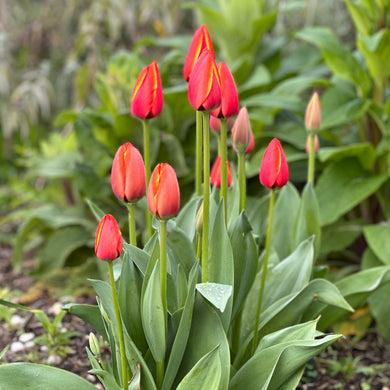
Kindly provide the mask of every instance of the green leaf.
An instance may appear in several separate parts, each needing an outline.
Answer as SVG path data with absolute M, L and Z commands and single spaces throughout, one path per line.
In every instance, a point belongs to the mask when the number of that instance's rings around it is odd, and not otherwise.
M 333 223 L 340 217 L 373 193 L 387 180 L 387 174 L 375 175 L 369 173 L 362 168 L 356 159 L 349 158 L 334 163 L 328 166 L 320 177 L 315 188 L 320 212 L 321 225 L 327 225 Z
M 380 260 L 385 264 L 390 266 L 390 239 L 389 241 L 390 233 L 390 223 L 381 223 L 381 224 L 366 226 L 363 229 L 364 235 L 366 240 L 368 244 L 371 249 Z
M 103 218 L 106 213 L 99 208 L 96 204 L 89 199 L 86 199 L 86 202 L 93 214 L 98 222 Z
M 142 304 L 142 322 L 145 335 L 153 357 L 156 362 L 160 362 L 164 361 L 166 346 L 166 338 L 165 319 L 163 305 L 161 298 L 161 292 L 159 274 L 159 263 L 157 262 L 154 268 L 146 288 Z
M 222 284 L 207 282 L 205 283 L 201 283 L 196 285 L 196 289 L 200 292 L 203 297 L 205 298 L 218 309 L 223 313 L 226 307 L 228 301 L 232 294 L 232 290 L 233 290 L 232 286 Z
M 369 15 L 368 15 L 366 10 L 358 3 L 354 2 L 350 0 L 345 0 L 348 10 L 355 25 L 358 32 L 364 35 L 369 35 L 371 31 L 372 27 Z
M 368 301 L 373 317 L 375 318 L 377 331 L 387 340 L 390 341 L 390 329 L 389 325 L 390 311 L 390 305 L 385 304 L 383 303 L 388 301 L 390 294 L 390 283 L 387 282 L 380 287 L 369 296 Z
M 121 390 L 112 373 L 104 370 L 101 367 L 99 363 L 95 357 L 89 349 L 90 348 L 86 348 L 88 357 L 93 368 L 93 369 L 88 372 L 91 374 L 93 374 L 98 376 L 100 381 L 101 381 L 105 388 L 105 389 L 114 390 Z
M 302 241 L 312 236 L 315 236 L 315 253 L 318 254 L 321 241 L 320 211 L 312 183 L 308 182 L 305 186 L 302 195 L 293 235 L 293 249 Z
M 128 390 L 141 390 L 141 377 L 140 366 L 141 365 L 137 364 L 136 370 L 133 374 L 133 376 L 131 380 L 129 385 Z
M 95 386 L 84 379 L 68 371 L 45 365 L 29 363 L 13 363 L 0 366 L 0 378 L 1 376 L 0 387 L 1 390 L 15 390 L 34 388 L 34 390 L 45 390 L 49 389 L 54 390 L 67 390 L 71 389 L 84 390 L 96 390 Z
M 311 27 L 300 31 L 295 35 L 299 38 L 316 45 L 321 51 L 325 61 L 334 74 L 355 84 L 358 88 L 363 96 L 366 96 L 371 86 L 370 80 L 366 72 L 349 50 L 340 43 L 333 31 L 328 28 L 320 27 Z
M 196 216 L 201 202 L 201 198 L 197 197 L 190 200 L 181 210 L 178 215 L 176 219 L 176 223 L 179 228 L 184 232 L 186 232 L 188 238 L 192 241 L 195 236 L 195 226 L 194 221 L 196 220 Z
M 191 370 L 183 379 L 178 386 L 176 390 L 218 390 L 221 379 L 221 363 L 219 355 L 219 345 L 217 347 L 201 358 L 197 363 Z

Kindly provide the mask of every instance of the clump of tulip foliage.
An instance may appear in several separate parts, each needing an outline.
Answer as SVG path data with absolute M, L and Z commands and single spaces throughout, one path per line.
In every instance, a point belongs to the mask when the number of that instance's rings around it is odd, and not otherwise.
M 276 138 L 270 140 L 259 168 L 259 190 L 267 191 L 270 195 L 260 204 L 246 196 L 246 156 L 254 149 L 255 141 L 250 122 L 250 111 L 239 105 L 238 94 L 232 73 L 224 62 L 217 65 L 211 38 L 206 26 L 202 26 L 195 32 L 182 72 L 188 84 L 188 98 L 196 117 L 196 166 L 194 195 L 187 204 L 180 204 L 180 190 L 174 167 L 161 161 L 152 169 L 150 159 L 148 120 L 159 115 L 163 108 L 163 90 L 156 61 L 145 68 L 139 76 L 131 96 L 131 114 L 142 121 L 144 134 L 143 155 L 129 142 L 119 147 L 112 164 L 111 183 L 114 194 L 128 211 L 129 238 L 123 237 L 115 218 L 92 204 L 92 209 L 99 221 L 96 233 L 95 248 L 96 257 L 107 264 L 109 280 L 89 280 L 97 295 L 97 305 L 68 304 L 67 311 L 87 321 L 110 347 L 111 359 L 103 360 L 97 335 L 91 333 L 87 351 L 92 367 L 91 373 L 97 376 L 106 390 L 135 389 L 151 390 L 190 389 L 220 390 L 296 389 L 307 362 L 342 336 L 323 333 L 332 323 L 353 311 L 348 300 L 348 285 L 360 282 L 359 276 L 338 286 L 321 277 L 321 269 L 315 266 L 321 235 L 318 206 L 313 188 L 315 152 L 318 148 L 317 133 L 321 123 L 321 111 L 318 94 L 314 94 L 307 108 L 305 123 L 308 133 L 308 181 L 300 194 L 289 181 L 289 167 L 282 143 Z M 145 195 L 147 199 L 146 220 L 147 232 L 137 232 L 134 207 Z M 214 165 L 210 161 L 210 126 L 217 133 L 219 152 Z M 236 153 L 237 161 L 227 161 L 229 142 Z M 262 236 L 254 235 L 252 227 L 254 223 L 262 225 Z M 77 390 L 91 389 L 89 383 L 78 381 Z M 262 220 L 253 219 L 253 209 L 261 209 Z M 62 388 L 69 387 L 73 379 L 67 377 Z M 226 137 L 230 128 L 232 135 L 231 144 Z M 147 237 L 143 244 L 136 237 Z

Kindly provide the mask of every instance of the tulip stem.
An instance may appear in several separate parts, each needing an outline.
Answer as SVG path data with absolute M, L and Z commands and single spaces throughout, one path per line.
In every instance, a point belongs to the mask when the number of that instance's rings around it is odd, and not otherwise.
M 209 216 L 210 180 L 210 155 L 209 157 L 210 149 L 209 128 L 210 112 L 203 112 L 203 164 L 204 176 L 203 180 L 204 188 L 203 211 L 202 243 L 202 259 L 201 263 L 202 267 L 202 283 L 206 283 L 208 280 L 208 258 L 209 220 Z
M 221 126 L 220 137 L 220 144 L 221 166 L 221 184 L 220 199 L 224 199 L 225 223 L 227 226 L 227 190 L 228 186 L 227 167 L 227 122 L 225 118 L 221 118 L 220 121 Z
M 135 203 L 131 202 L 127 204 L 128 208 L 128 213 L 129 233 L 129 243 L 134 246 L 137 246 L 136 230 L 135 215 Z
M 315 164 L 315 134 L 312 130 L 309 133 L 309 153 L 308 170 L 308 174 L 307 181 L 313 184 L 314 185 Z
M 238 153 L 238 178 L 240 193 L 239 208 L 239 212 L 240 212 L 245 209 L 246 205 L 246 174 L 245 157 L 245 153 Z
M 252 347 L 252 356 L 255 352 L 257 347 L 258 341 L 258 329 L 259 325 L 262 302 L 267 271 L 269 254 L 270 248 L 272 227 L 272 223 L 273 215 L 275 200 L 275 190 L 271 189 L 269 206 L 268 223 L 267 231 L 266 236 L 266 241 L 265 252 L 263 262 L 263 268 L 260 289 L 259 297 L 256 314 L 256 319 L 254 331 L 254 335 Z
M 195 184 L 195 190 L 196 196 L 201 196 L 202 173 L 202 112 L 200 111 L 196 111 L 196 161 Z
M 126 390 L 128 389 L 128 381 L 127 364 L 124 339 L 122 323 L 119 307 L 118 299 L 117 294 L 114 277 L 112 261 L 108 261 L 109 273 L 112 294 L 115 312 L 117 322 L 119 341 L 120 353 L 121 357 L 122 375 L 122 381 L 123 389 Z
M 144 161 L 145 167 L 146 183 L 148 187 L 151 175 L 150 154 L 150 133 L 148 121 L 146 119 L 142 121 L 143 125 L 143 131 L 144 153 Z M 146 208 L 146 225 L 147 239 L 153 235 L 152 220 L 152 216 L 149 212 L 148 208 Z

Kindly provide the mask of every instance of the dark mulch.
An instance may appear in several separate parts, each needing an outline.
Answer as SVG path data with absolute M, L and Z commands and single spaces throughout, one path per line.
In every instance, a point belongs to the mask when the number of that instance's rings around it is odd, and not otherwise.
M 358 341 L 351 339 L 343 339 L 308 364 L 298 390 L 329 390 L 333 389 L 360 390 L 390 390 L 390 344 L 386 342 L 373 331 L 369 331 L 364 338 Z M 27 347 L 16 352 L 9 349 L 0 363 L 22 361 L 28 361 L 37 363 L 49 363 L 60 368 L 70 371 L 85 378 L 100 387 L 96 378 L 88 374 L 90 366 L 85 349 L 88 345 L 88 335 L 92 330 L 88 324 L 74 316 L 66 314 L 62 322 L 63 331 L 73 331 L 79 334 L 71 338 L 65 358 L 50 358 L 50 353 L 46 348 L 36 344 Z M 83 296 L 54 299 L 52 294 L 48 287 L 30 277 L 26 274 L 14 274 L 11 265 L 11 249 L 0 245 L 0 300 L 6 289 L 12 292 L 18 291 L 19 295 L 11 299 L 31 308 L 41 309 L 53 319 L 54 313 L 65 302 L 95 303 L 95 298 L 92 294 Z M 7 346 L 20 341 L 21 334 L 32 333 L 36 336 L 42 335 L 44 331 L 41 325 L 34 315 L 23 311 L 15 311 L 16 319 L 21 322 L 13 325 L 9 318 L 3 319 L 1 315 L 4 308 L 0 307 L 0 353 Z

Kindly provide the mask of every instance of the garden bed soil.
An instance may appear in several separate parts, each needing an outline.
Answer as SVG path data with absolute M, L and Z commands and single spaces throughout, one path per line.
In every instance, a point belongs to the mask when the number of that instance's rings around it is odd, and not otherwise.
M 371 329 L 362 340 L 353 342 L 348 337 L 341 340 L 308 364 L 298 390 L 329 390 L 333 389 L 358 390 L 390 390 L 390 345 Z M 50 364 L 74 373 L 83 377 L 95 384 L 97 388 L 103 389 L 97 379 L 88 373 L 90 365 L 86 352 L 88 344 L 88 335 L 92 330 L 90 326 L 77 317 L 66 314 L 62 321 L 61 331 L 69 331 L 76 332 L 67 345 L 66 357 L 53 356 L 46 346 L 34 343 L 34 339 L 45 333 L 41 324 L 34 315 L 28 312 L 12 309 L 12 315 L 4 318 L 5 308 L 0 306 L 0 352 L 8 345 L 10 346 L 0 363 L 23 361 Z M 18 293 L 12 299 L 16 302 L 35 309 L 41 309 L 52 319 L 65 302 L 73 302 L 94 304 L 96 300 L 94 294 L 75 297 L 69 297 L 54 299 L 49 289 L 40 282 L 28 276 L 28 272 L 17 274 L 13 271 L 11 264 L 12 250 L 8 247 L 0 246 L 0 295 Z

